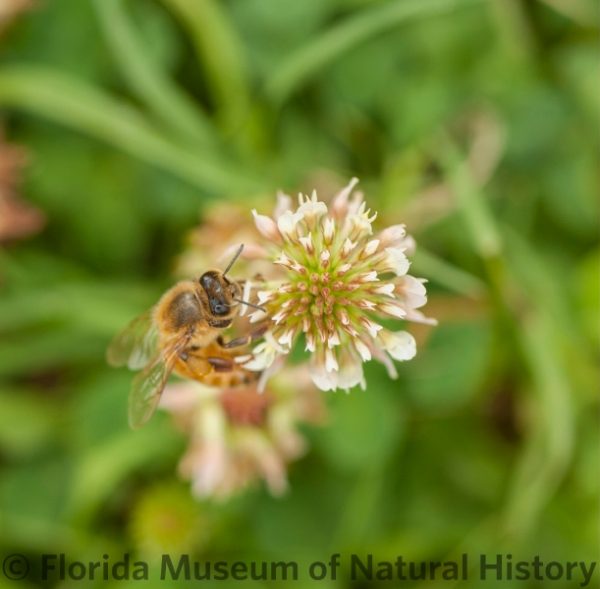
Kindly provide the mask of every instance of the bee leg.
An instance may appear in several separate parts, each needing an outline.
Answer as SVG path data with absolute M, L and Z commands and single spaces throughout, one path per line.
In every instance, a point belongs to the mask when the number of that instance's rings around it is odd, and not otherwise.
M 228 342 L 226 342 L 220 335 L 217 339 L 217 342 L 221 348 L 226 349 L 230 349 L 247 345 L 251 340 L 251 336 L 247 336 L 236 338 Z
M 256 326 L 256 328 L 250 334 L 251 342 L 261 338 L 268 331 L 269 325 L 269 321 L 264 321 Z
M 195 352 L 199 350 L 199 346 L 193 345 L 183 350 L 178 354 L 180 359 L 185 362 L 189 361 L 191 354 L 192 356 L 194 351 Z
M 219 357 L 209 357 L 205 359 L 211 365 L 215 372 L 231 372 L 235 367 L 235 362 L 230 359 Z
M 216 341 L 222 348 L 227 349 L 235 348 L 244 346 L 258 339 L 264 335 L 268 328 L 267 323 L 264 323 L 258 327 L 258 328 L 248 335 L 242 337 L 236 338 L 226 343 L 222 336 L 219 336 Z

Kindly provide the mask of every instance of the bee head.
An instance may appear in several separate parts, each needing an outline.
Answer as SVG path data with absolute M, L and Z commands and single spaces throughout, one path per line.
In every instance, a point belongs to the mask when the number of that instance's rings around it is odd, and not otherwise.
M 236 306 L 234 299 L 239 297 L 241 293 L 240 287 L 236 283 L 229 281 L 221 272 L 213 270 L 204 273 L 199 280 L 200 286 L 205 296 L 203 298 L 208 309 L 209 317 L 213 317 L 215 322 L 220 324 L 215 326 L 221 327 L 225 321 L 228 325 L 236 312 Z

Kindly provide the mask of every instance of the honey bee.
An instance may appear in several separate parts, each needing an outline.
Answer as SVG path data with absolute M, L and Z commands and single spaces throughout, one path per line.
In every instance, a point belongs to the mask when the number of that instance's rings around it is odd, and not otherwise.
M 234 351 L 261 336 L 265 328 L 260 328 L 252 334 L 225 342 L 221 332 L 230 326 L 239 311 L 239 304 L 265 310 L 242 299 L 242 287 L 240 283 L 227 278 L 227 274 L 243 250 L 242 244 L 224 271 L 210 270 L 202 274 L 197 281 L 189 280 L 179 282 L 164 294 L 153 308 L 135 319 L 113 340 L 108 349 L 107 360 L 113 366 L 127 366 L 133 370 L 142 370 L 133 380 L 129 401 L 129 425 L 136 430 L 150 419 L 157 407 L 163 390 L 172 372 L 208 384 L 223 386 L 232 386 L 255 379 L 257 374 L 243 368 L 243 358 Z

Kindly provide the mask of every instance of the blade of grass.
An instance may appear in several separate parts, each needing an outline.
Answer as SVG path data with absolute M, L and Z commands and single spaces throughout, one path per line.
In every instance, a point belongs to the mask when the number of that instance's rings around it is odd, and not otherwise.
M 532 65 L 537 51 L 536 40 L 523 2 L 519 0 L 504 0 L 500 2 L 492 2 L 490 6 L 493 20 L 498 28 L 499 38 L 503 46 L 503 50 L 506 55 L 511 56 L 519 63 Z
M 235 30 L 231 24 L 221 3 L 214 0 L 161 0 L 181 22 L 189 34 L 199 60 L 204 67 L 215 102 L 219 110 L 218 116 L 226 130 L 231 130 L 239 125 L 248 110 L 249 102 L 249 90 L 242 44 Z
M 456 293 L 465 295 L 471 298 L 479 298 L 484 295 L 487 289 L 486 284 L 481 280 L 475 276 L 461 269 L 456 267 L 439 257 L 425 250 L 419 246 L 414 256 L 412 267 L 415 273 L 423 276 L 429 279 L 433 282 L 441 285 Z
M 31 330 L 27 333 L 9 336 L 3 334 L 0 344 L 0 356 L 3 360 L 0 364 L 0 379 L 42 373 L 47 370 L 53 370 L 60 367 L 79 365 L 97 361 L 103 357 L 108 338 L 93 337 L 87 330 L 75 330 L 70 326 L 64 325 L 50 328 L 46 326 Z M 31 364 L 34 357 L 36 364 Z
M 105 142 L 137 158 L 169 172 L 210 194 L 253 190 L 260 187 L 260 182 L 216 158 L 210 153 L 205 151 L 195 153 L 166 139 L 135 109 L 115 99 L 102 91 L 69 76 L 43 67 L 20 65 L 0 70 L 0 106 L 8 106 L 44 117 Z
M 145 291 L 143 285 L 111 283 L 105 280 L 102 284 L 91 282 L 70 282 L 62 279 L 58 285 L 46 285 L 42 292 L 37 288 L 20 288 L 14 293 L 3 294 L 0 298 L 0 333 L 33 328 L 38 325 L 51 324 L 69 324 L 94 336 L 109 337 L 124 325 L 132 317 L 143 310 L 144 305 L 150 306 L 153 302 L 153 296 L 159 296 L 149 288 Z
M 573 395 L 566 372 L 557 349 L 555 328 L 550 317 L 542 313 L 531 313 L 520 329 L 522 346 L 535 389 L 535 419 L 522 455 L 515 469 L 510 486 L 504 513 L 504 528 L 509 537 L 521 537 L 531 530 L 544 507 L 559 485 L 569 464 L 574 442 L 574 417 L 571 399 Z
M 502 241 L 494 218 L 478 186 L 472 177 L 470 169 L 466 161 L 461 156 L 448 137 L 440 136 L 439 141 L 445 152 L 443 164 L 448 176 L 450 184 L 456 197 L 459 209 L 463 217 L 466 229 L 470 235 L 473 245 L 481 257 L 485 260 L 490 261 L 499 257 L 502 249 Z
M 586 375 L 594 375 L 590 384 L 586 388 L 595 387 L 596 361 L 594 349 L 586 346 L 586 336 L 578 322 L 574 321 L 572 303 L 565 290 L 565 286 L 561 280 L 557 285 L 556 272 L 547 259 L 542 256 L 512 226 L 503 226 L 502 230 L 507 252 L 512 268 L 517 279 L 536 302 L 536 306 L 552 319 L 557 331 L 560 335 L 563 353 L 568 354 L 568 364 L 570 371 L 580 377 L 586 382 Z
M 140 37 L 131 22 L 123 0 L 95 0 L 94 4 L 102 30 L 116 62 L 121 70 L 124 80 L 140 100 L 147 105 L 158 118 L 179 137 L 190 140 L 194 143 L 204 145 L 214 144 L 215 137 L 210 123 L 189 97 L 168 79 L 153 60 Z
M 396 0 L 370 9 L 361 11 L 340 24 L 331 28 L 318 37 L 283 60 L 280 66 L 266 82 L 266 92 L 269 98 L 277 104 L 284 103 L 295 90 L 313 76 L 344 53 L 368 39 L 408 22 L 412 19 L 445 14 L 459 8 L 487 2 L 489 0 Z
M 499 310 L 499 320 L 509 325 L 522 354 L 531 381 L 534 406 L 530 412 L 529 428 L 521 455 L 513 473 L 503 514 L 503 532 L 516 539 L 524 537 L 534 526 L 541 511 L 550 499 L 564 475 L 572 454 L 574 431 L 573 393 L 568 370 L 559 348 L 560 326 L 546 306 L 537 304 L 537 298 L 545 295 L 523 285 L 518 279 L 510 259 L 500 256 L 506 249 L 498 224 L 482 191 L 471 176 L 466 160 L 448 138 L 441 139 L 444 152 L 442 163 L 459 204 L 468 234 L 475 249 L 484 261 Z

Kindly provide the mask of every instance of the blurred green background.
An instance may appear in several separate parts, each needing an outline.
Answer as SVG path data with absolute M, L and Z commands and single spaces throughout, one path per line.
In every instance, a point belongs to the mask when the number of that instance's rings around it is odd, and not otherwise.
M 0 553 L 66 552 L 71 559 L 98 560 L 103 554 L 189 552 L 201 559 L 325 560 L 333 552 L 373 553 L 377 559 L 445 560 L 461 553 L 502 552 L 560 560 L 598 558 L 599 439 L 598 434 L 598 318 L 600 252 L 598 238 L 598 5 L 584 0 L 39 0 L 0 34 L 0 104 L 5 143 L 24 149 L 28 159 L 19 184 L 19 194 L 46 217 L 45 227 L 35 235 L 0 244 Z M 162 414 L 137 433 L 126 428 L 126 400 L 131 374 L 106 367 L 103 353 L 111 337 L 129 319 L 149 306 L 173 280 L 173 265 L 187 234 L 215 201 L 254 202 L 268 211 L 277 188 L 292 192 L 340 186 L 355 174 L 384 224 L 405 222 L 419 245 L 411 273 L 429 278 L 430 301 L 425 312 L 441 321 L 437 329 L 415 329 L 421 345 L 417 359 L 401 366 L 399 381 L 389 381 L 381 368 L 368 365 L 369 390 L 328 396 L 329 426 L 305 431 L 313 448 L 290 469 L 291 492 L 279 500 L 260 487 L 226 504 L 194 501 L 174 473 L 185 442 Z M 318 586 L 363 588 L 344 577 Z M 544 583 L 512 581 L 510 587 L 543 587 Z M 449 587 L 453 584 L 420 583 L 419 587 Z M 283 586 L 248 582 L 241 586 Z M 475 579 L 458 586 L 481 586 Z

